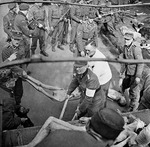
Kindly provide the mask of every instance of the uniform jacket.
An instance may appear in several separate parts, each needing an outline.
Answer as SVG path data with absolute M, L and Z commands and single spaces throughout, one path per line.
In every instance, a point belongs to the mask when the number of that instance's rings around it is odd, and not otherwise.
M 32 6 L 29 11 L 28 17 L 29 21 L 33 19 L 34 19 L 43 25 L 45 25 L 46 17 L 46 11 L 44 7 L 43 6 L 39 7 L 39 6 L 35 4 L 35 5 Z
M 138 60 L 139 59 L 143 59 L 143 57 L 141 51 L 141 47 L 140 47 L 138 42 L 136 45 L 136 42 L 133 42 L 129 47 L 125 46 L 123 52 L 123 57 L 126 59 L 134 59 Z M 138 65 L 134 64 L 129 65 L 131 64 L 127 65 L 126 66 L 126 74 L 129 75 L 135 75 L 135 76 L 140 78 L 142 74 L 143 70 L 143 68 L 144 64 L 136 64 Z
M 80 87 L 81 91 L 82 94 L 80 95 L 84 96 L 84 98 L 82 97 L 83 100 L 79 108 L 81 112 L 85 112 L 88 109 L 94 112 L 95 111 L 96 111 L 100 108 L 101 100 L 102 99 L 104 99 L 100 97 L 100 84 L 98 80 L 98 77 L 89 69 L 87 69 L 87 70 L 81 77 L 75 76 L 70 84 L 70 86 L 69 86 L 67 94 L 69 94 L 69 95 L 78 87 Z
M 28 37 L 32 37 L 32 35 L 33 31 L 29 30 L 28 26 L 28 22 L 27 18 L 23 13 L 19 11 L 16 17 L 14 22 L 14 26 L 15 30 L 20 31 L 24 34 L 23 35 L 27 36 Z
M 64 10 L 63 12 L 64 7 L 61 5 L 62 6 L 55 5 L 51 5 L 49 9 L 48 16 L 49 26 L 52 27 L 54 26 L 63 14 Z
M 19 117 L 15 116 L 15 102 L 12 100 L 7 100 L 9 99 L 5 100 L 4 99 L 3 114 L 3 130 L 7 130 L 16 129 L 21 123 L 21 119 Z
M 91 24 L 84 23 L 80 24 L 79 25 L 77 29 L 77 35 L 76 39 L 77 41 L 78 49 L 80 52 L 84 50 L 84 42 L 88 42 L 92 40 L 95 42 L 97 48 L 98 46 L 98 40 L 97 25 L 94 23 L 96 22 L 92 22 Z
M 11 32 L 14 28 L 14 21 L 17 14 L 18 13 L 14 13 L 10 11 L 3 17 L 3 25 L 4 31 L 10 38 L 12 36 Z
M 18 66 L 15 66 L 11 67 L 7 69 L 1 69 L 0 72 L 1 80 L 0 78 L 1 87 L 8 91 L 8 92 L 12 91 L 12 89 L 15 85 L 16 79 L 17 81 L 18 76 L 21 76 L 23 72 L 23 69 Z M 10 45 L 7 45 L 3 48 L 2 53 L 2 58 L 3 62 L 9 62 L 8 58 L 16 51 L 18 51 L 17 55 L 17 59 L 22 59 L 24 56 L 24 52 L 23 48 L 19 49 L 19 47 L 15 49 L 14 48 L 13 46 L 9 44 Z

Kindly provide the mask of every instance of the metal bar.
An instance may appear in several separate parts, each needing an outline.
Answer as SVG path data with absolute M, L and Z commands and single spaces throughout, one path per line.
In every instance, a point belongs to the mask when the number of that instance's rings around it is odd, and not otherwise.
M 148 59 L 138 60 L 130 59 L 126 59 L 110 58 L 87 58 L 83 57 L 71 58 L 65 58 L 57 59 L 53 59 L 46 57 L 38 56 L 36 55 L 28 59 L 17 60 L 5 63 L 4 62 L 0 63 L 0 69 L 13 66 L 16 65 L 24 64 L 35 63 L 47 63 L 62 62 L 68 62 L 83 61 L 99 61 L 110 62 L 117 63 L 132 64 L 150 63 L 150 60 Z
M 2 130 L 3 132 L 2 125 L 2 112 L 3 102 L 4 101 L 0 100 L 0 147 L 2 147 Z
M 109 5 L 111 6 L 103 5 L 98 5 L 84 4 L 74 3 L 59 1 L 44 1 L 40 0 L 42 1 L 37 1 L 36 3 L 41 3 L 48 4 L 54 3 L 58 4 L 73 5 L 81 6 L 85 6 L 90 7 L 88 6 L 93 7 L 97 7 L 98 8 L 102 7 L 115 8 L 132 7 L 145 6 L 149 6 L 150 4 L 150 3 L 146 3 L 134 4 L 118 5 Z M 35 1 L 31 1 L 19 0 L 13 0 L 15 1 L 10 1 L 0 2 L 0 5 L 12 3 L 31 3 L 32 4 L 36 2 Z

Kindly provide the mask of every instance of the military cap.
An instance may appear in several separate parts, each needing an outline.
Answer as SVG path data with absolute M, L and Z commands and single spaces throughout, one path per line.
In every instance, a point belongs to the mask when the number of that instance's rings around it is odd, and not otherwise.
M 76 68 L 80 68 L 87 65 L 89 63 L 86 61 L 76 61 L 74 64 L 75 69 Z
M 8 3 L 8 8 L 11 10 L 17 7 L 16 3 L 10 3 L 9 5 Z
M 29 8 L 29 4 L 23 3 L 22 2 L 19 6 L 19 9 L 22 11 L 28 10 Z
M 129 32 L 127 32 L 126 34 L 125 32 L 124 38 L 129 40 L 134 38 L 134 34 Z
M 99 134 L 104 138 L 109 139 L 114 139 L 112 140 L 116 139 L 116 138 L 120 133 L 123 129 L 124 124 L 124 120 L 123 118 L 119 113 L 112 109 L 108 108 L 103 108 L 105 109 L 102 109 L 95 113 L 92 117 L 90 121 L 89 128 L 92 128 L 95 132 Z
M 12 30 L 12 38 L 16 40 L 22 40 L 23 35 L 22 34 L 20 31 Z

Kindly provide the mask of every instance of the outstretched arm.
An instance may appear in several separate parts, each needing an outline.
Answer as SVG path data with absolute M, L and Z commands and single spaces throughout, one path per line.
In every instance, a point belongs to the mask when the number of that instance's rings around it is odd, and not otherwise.
M 62 120 L 58 119 L 54 117 L 49 117 L 44 124 L 33 140 L 27 145 L 21 147 L 34 147 L 41 142 L 44 138 L 48 136 L 51 131 L 62 129 L 69 130 L 84 131 L 86 131 L 85 127 L 83 125 L 82 127 L 80 126 L 71 125 L 71 124 Z

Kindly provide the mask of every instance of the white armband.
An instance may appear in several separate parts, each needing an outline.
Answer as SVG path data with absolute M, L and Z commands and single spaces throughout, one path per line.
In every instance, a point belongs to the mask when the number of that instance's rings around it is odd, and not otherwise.
M 86 88 L 86 96 L 90 97 L 94 97 L 95 93 L 96 90 L 93 90 Z

